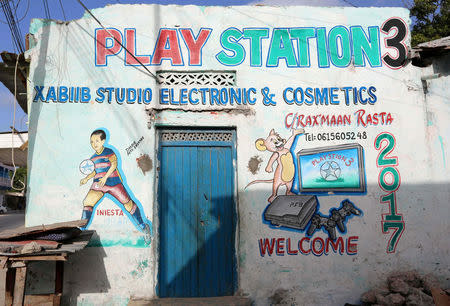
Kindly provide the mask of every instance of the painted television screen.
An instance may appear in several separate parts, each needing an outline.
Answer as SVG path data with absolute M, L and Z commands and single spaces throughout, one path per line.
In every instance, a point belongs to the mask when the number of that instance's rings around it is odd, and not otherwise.
M 298 152 L 299 177 L 300 192 L 342 192 L 363 193 L 366 191 L 363 148 L 358 144 L 345 144 L 343 145 L 315 148 L 302 150 Z

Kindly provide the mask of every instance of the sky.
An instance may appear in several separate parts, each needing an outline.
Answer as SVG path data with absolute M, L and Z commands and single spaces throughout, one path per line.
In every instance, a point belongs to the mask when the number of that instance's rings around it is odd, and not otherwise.
M 253 5 L 258 4 L 283 6 L 292 5 L 325 6 L 343 6 L 366 7 L 410 7 L 412 0 L 308 0 L 263 0 L 259 1 L 251 0 L 183 0 L 159 1 L 95 0 L 80 0 L 90 9 L 96 8 L 118 3 L 123 4 L 146 3 L 192 5 L 220 5 L 224 6 L 237 5 Z M 10 3 L 17 7 L 16 11 L 22 37 L 25 37 L 32 18 L 46 18 L 44 6 L 44 0 L 11 0 Z M 47 1 L 51 19 L 66 20 L 71 20 L 81 18 L 84 14 L 84 10 L 77 0 L 45 0 Z M 0 132 L 9 132 L 13 122 L 14 97 L 4 85 L 0 82 Z M 2 10 L 0 13 L 0 51 L 16 52 L 6 20 Z M 15 126 L 16 130 L 23 131 L 28 131 L 28 117 L 16 103 Z M 61 2 L 63 6 L 61 9 Z

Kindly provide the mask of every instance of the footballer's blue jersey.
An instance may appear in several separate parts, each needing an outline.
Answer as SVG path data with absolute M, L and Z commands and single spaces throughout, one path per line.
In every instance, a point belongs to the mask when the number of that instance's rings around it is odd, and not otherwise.
M 111 167 L 111 163 L 110 158 L 115 155 L 114 151 L 110 148 L 104 147 L 100 154 L 94 153 L 90 159 L 94 163 L 95 169 L 96 174 L 94 178 L 94 182 L 98 182 L 100 178 L 104 177 L 107 172 Z M 122 182 L 119 173 L 116 168 L 111 175 L 107 178 L 105 185 L 110 186 L 114 186 Z

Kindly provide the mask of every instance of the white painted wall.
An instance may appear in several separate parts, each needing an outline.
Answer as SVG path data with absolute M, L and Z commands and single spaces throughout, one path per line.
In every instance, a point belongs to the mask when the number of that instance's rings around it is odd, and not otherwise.
M 237 87 L 256 87 L 258 93 L 253 115 L 237 114 L 214 108 L 209 112 L 185 111 L 195 107 L 158 111 L 154 125 L 150 130 L 145 108 L 157 107 L 158 95 L 149 106 L 133 104 L 125 105 L 91 102 L 84 104 L 32 102 L 36 92 L 29 90 L 30 128 L 29 164 L 30 174 L 26 220 L 26 226 L 77 219 L 81 216 L 82 202 L 89 189 L 89 184 L 80 187 L 79 163 L 93 154 L 89 142 L 90 133 L 100 127 L 108 129 L 110 136 L 109 143 L 119 151 L 127 182 L 153 225 L 153 239 L 150 246 L 143 245 L 140 240 L 142 235 L 126 217 L 96 215 L 90 227 L 96 230 L 95 245 L 75 254 L 66 265 L 64 293 L 67 302 L 73 304 L 125 304 L 130 297 L 155 297 L 157 284 L 158 246 L 157 162 L 155 126 L 236 127 L 237 136 L 238 242 L 238 257 L 239 292 L 248 295 L 259 305 L 265 305 L 277 289 L 286 289 L 285 299 L 297 305 L 333 305 L 357 302 L 361 293 L 380 282 L 394 269 L 415 269 L 423 273 L 434 272 L 448 287 L 449 245 L 449 212 L 447 205 L 449 198 L 449 101 L 446 93 L 447 75 L 430 82 L 428 95 L 424 96 L 420 77 L 433 71 L 423 71 L 410 65 L 397 70 L 381 67 L 317 68 L 317 62 L 309 68 L 286 68 L 283 62 L 278 68 L 249 67 L 248 60 L 236 67 L 226 67 L 217 62 L 215 56 L 220 50 L 220 33 L 229 27 L 325 27 L 329 29 L 337 25 L 381 26 L 387 19 L 396 16 L 408 21 L 408 13 L 405 9 L 381 8 L 360 9 L 348 8 L 277 7 L 194 7 L 142 5 L 114 5 L 92 11 L 106 27 L 124 28 L 135 27 L 137 32 L 137 53 L 151 53 L 160 28 L 191 27 L 195 34 L 201 27 L 214 29 L 203 51 L 203 65 L 174 67 L 166 60 L 159 66 L 147 66 L 151 70 L 237 70 Z M 336 127 L 305 127 L 306 133 L 339 132 L 365 132 L 368 138 L 355 141 L 306 141 L 302 135 L 296 150 L 357 142 L 364 148 L 367 191 L 366 195 L 332 195 L 319 197 L 321 213 L 325 214 L 345 199 L 349 199 L 363 211 L 363 216 L 353 218 L 347 222 L 347 233 L 341 237 L 357 236 L 357 255 L 344 254 L 261 256 L 258 241 L 265 238 L 289 238 L 296 242 L 306 235 L 302 232 L 271 228 L 263 222 L 262 215 L 271 192 L 270 184 L 260 184 L 244 189 L 247 184 L 256 179 L 271 179 L 274 175 L 264 171 L 271 154 L 257 151 L 254 144 L 258 138 L 265 137 L 273 127 L 285 139 L 292 133 L 285 126 L 285 115 L 296 112 L 306 115 L 331 114 L 351 114 L 351 125 Z M 119 56 L 108 58 L 108 67 L 95 67 L 94 62 L 94 30 L 99 27 L 89 16 L 66 24 L 36 20 L 30 25 L 37 45 L 29 51 L 31 90 L 35 86 L 85 86 L 94 91 L 100 86 L 150 88 L 157 90 L 154 80 L 137 69 L 123 65 L 123 51 Z M 375 137 L 385 131 L 395 136 L 396 142 L 392 155 L 398 157 L 398 169 L 402 182 L 396 193 L 398 213 L 403 215 L 406 228 L 393 253 L 386 252 L 390 234 L 382 234 L 382 215 L 388 212 L 387 204 L 380 204 L 380 197 L 385 194 L 378 184 L 380 170 L 376 163 L 379 151 L 374 148 Z M 376 86 L 378 100 L 374 105 L 350 106 L 305 106 L 287 105 L 281 98 L 284 87 L 311 87 Z M 354 112 L 362 108 L 368 113 L 390 112 L 395 120 L 389 125 L 356 126 Z M 142 154 L 148 154 L 154 165 L 153 170 L 145 174 L 137 167 L 136 160 Z M 277 106 L 263 106 L 260 91 L 267 86 L 276 98 Z M 263 160 L 259 172 L 253 176 L 248 169 L 248 161 L 256 154 Z M 105 210 L 118 208 L 110 199 L 104 199 L 98 209 Z M 126 148 L 143 136 L 145 140 L 128 156 Z M 316 232 L 313 237 L 327 237 L 325 232 Z M 269 40 L 264 40 L 263 49 L 267 50 Z M 186 47 L 181 44 L 186 63 Z M 382 54 L 386 51 L 381 37 Z

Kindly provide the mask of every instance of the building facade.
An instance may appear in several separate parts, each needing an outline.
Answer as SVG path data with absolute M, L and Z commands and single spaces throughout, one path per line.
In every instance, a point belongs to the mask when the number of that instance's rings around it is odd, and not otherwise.
M 85 218 L 96 233 L 88 248 L 72 257 L 66 265 L 64 297 L 70 304 L 126 304 L 131 297 L 155 297 L 247 295 L 259 305 L 269 304 L 275 294 L 295 305 L 321 305 L 357 302 L 361 293 L 380 282 L 393 270 L 414 268 L 424 273 L 434 273 L 444 281 L 449 263 L 448 156 L 449 149 L 448 96 L 440 89 L 428 88 L 440 99 L 438 104 L 428 101 L 421 82 L 422 71 L 407 61 L 410 39 L 408 10 L 398 8 L 216 7 L 139 5 L 115 5 L 91 11 L 101 26 L 87 12 L 83 18 L 66 23 L 35 19 L 31 25 L 32 47 L 27 53 L 30 63 L 28 101 L 30 114 L 28 166 L 30 170 L 26 219 L 27 226 Z

